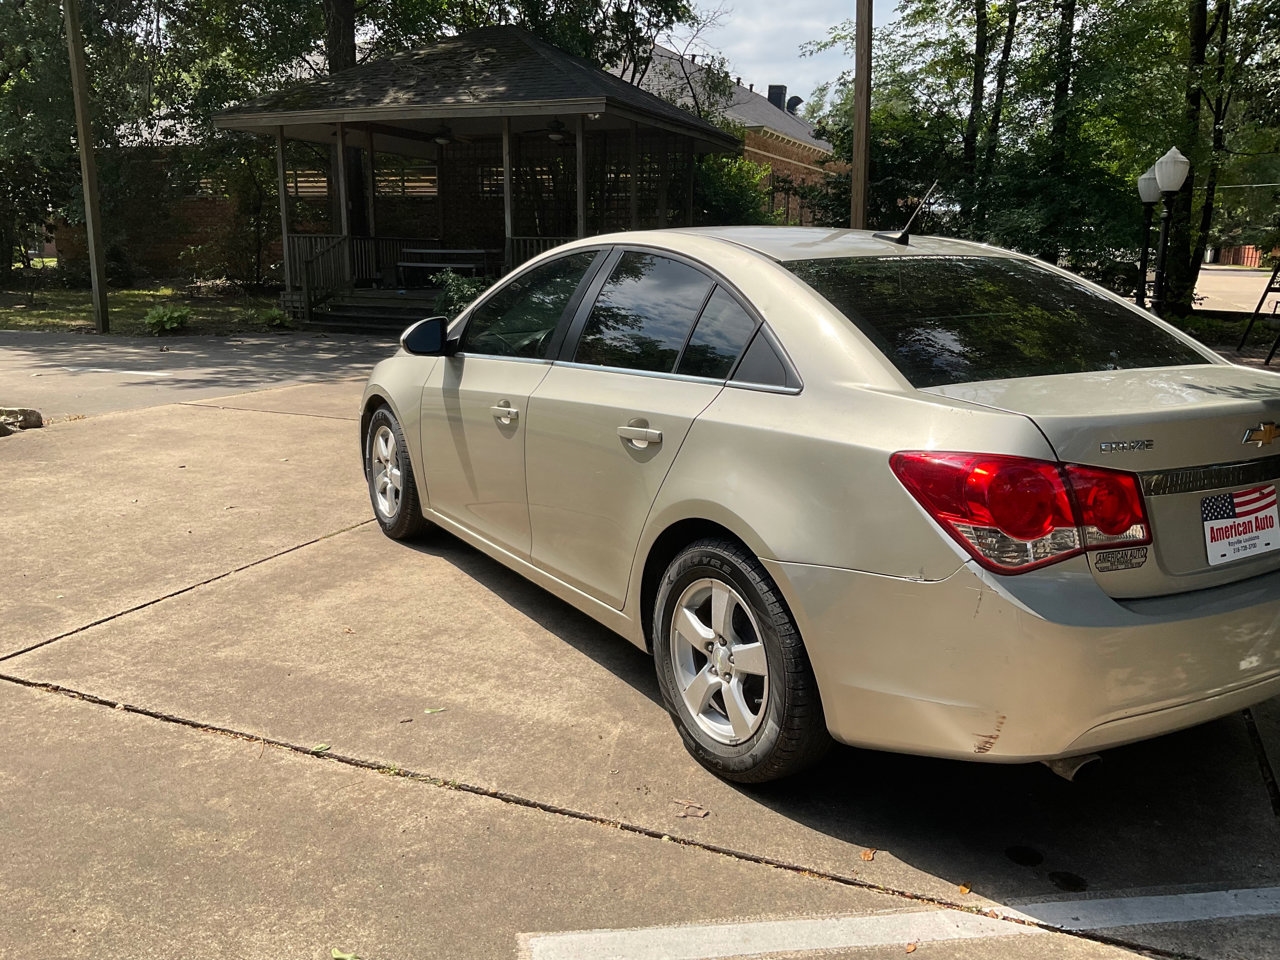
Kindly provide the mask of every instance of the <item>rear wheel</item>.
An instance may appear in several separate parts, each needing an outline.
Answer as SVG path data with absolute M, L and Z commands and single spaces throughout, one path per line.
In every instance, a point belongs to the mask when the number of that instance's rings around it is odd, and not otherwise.
M 422 515 L 408 451 L 400 425 L 389 407 L 381 406 L 371 417 L 365 436 L 365 468 L 371 501 L 377 521 L 385 534 L 396 541 L 420 536 L 430 525 Z
M 734 542 L 708 539 L 691 544 L 672 561 L 661 582 L 655 607 L 653 645 L 658 678 L 666 706 L 690 754 L 720 777 L 740 782 L 762 782 L 794 774 L 821 758 L 830 744 L 816 684 L 801 638 L 777 588 L 757 558 Z

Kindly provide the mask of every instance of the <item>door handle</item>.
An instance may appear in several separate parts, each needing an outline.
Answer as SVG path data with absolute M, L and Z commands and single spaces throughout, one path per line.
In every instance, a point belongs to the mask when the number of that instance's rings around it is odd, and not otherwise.
M 512 407 L 505 401 L 490 408 L 493 416 L 504 424 L 508 424 L 518 419 L 519 415 L 518 409 Z
M 661 430 L 638 426 L 626 425 L 617 427 L 617 433 L 619 437 L 641 447 L 646 446 L 651 443 L 658 444 L 662 443 L 663 435 Z

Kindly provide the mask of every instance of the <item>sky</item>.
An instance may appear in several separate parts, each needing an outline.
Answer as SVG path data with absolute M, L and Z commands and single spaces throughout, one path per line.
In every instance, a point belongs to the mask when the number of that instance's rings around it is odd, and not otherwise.
M 831 27 L 853 16 L 855 4 L 852 0 L 726 0 L 719 24 L 700 38 L 706 47 L 723 54 L 728 59 L 731 77 L 741 77 L 743 85 L 754 84 L 755 92 L 766 93 L 770 83 L 788 86 L 788 96 L 799 95 L 807 101 L 816 86 L 836 78 L 844 70 L 852 67 L 851 57 L 840 50 L 833 50 L 814 56 L 800 57 L 800 44 L 824 39 Z M 873 21 L 878 28 L 892 21 L 897 0 L 874 0 Z M 704 13 L 715 8 L 715 0 L 700 0 L 695 6 Z

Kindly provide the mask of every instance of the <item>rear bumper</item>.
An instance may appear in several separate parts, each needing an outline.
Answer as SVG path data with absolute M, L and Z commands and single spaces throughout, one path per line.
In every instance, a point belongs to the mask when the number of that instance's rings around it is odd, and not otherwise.
M 1280 694 L 1280 572 L 1190 594 L 1139 601 L 1115 601 L 1098 589 L 1083 557 L 1017 577 L 1000 577 L 968 564 L 946 580 L 925 582 L 883 577 L 855 571 L 772 561 L 765 563 L 791 604 L 817 676 L 829 729 L 836 738 L 850 744 L 920 754 L 1001 762 L 1017 762 L 1073 755 L 1151 737 L 1203 722 Z

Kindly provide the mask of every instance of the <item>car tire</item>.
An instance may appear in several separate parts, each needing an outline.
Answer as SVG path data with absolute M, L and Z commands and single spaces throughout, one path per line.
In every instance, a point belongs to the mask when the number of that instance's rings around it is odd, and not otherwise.
M 664 702 L 689 752 L 706 768 L 724 779 L 745 783 L 763 782 L 793 775 L 821 758 L 831 745 L 815 679 L 797 627 L 776 586 L 758 559 L 734 541 L 706 538 L 688 546 L 670 563 L 659 585 L 654 612 L 652 641 L 657 675 Z
M 405 540 L 420 536 L 430 527 L 429 522 L 422 516 L 418 494 L 408 451 L 400 425 L 389 407 L 384 405 L 378 408 L 370 419 L 365 436 L 365 469 L 370 497 L 376 519 L 383 532 L 393 540 Z

